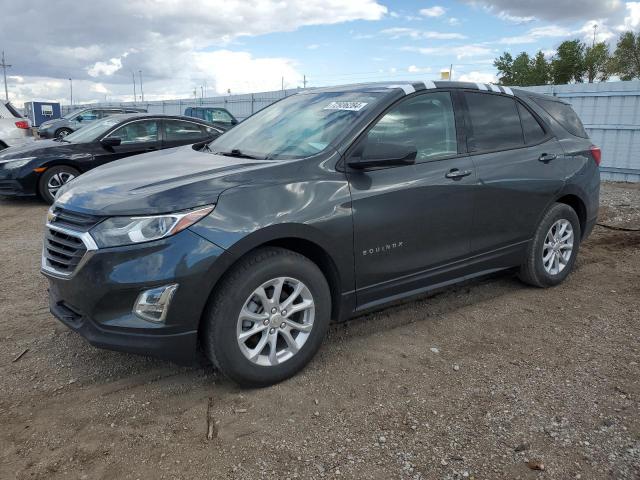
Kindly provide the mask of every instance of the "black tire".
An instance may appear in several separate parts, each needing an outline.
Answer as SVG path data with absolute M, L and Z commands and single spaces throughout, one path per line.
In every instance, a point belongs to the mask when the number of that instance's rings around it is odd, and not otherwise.
M 536 230 L 535 234 L 527 249 L 526 258 L 519 271 L 519 278 L 526 283 L 538 287 L 545 288 L 557 285 L 564 281 L 573 269 L 579 249 L 581 236 L 580 222 L 576 213 L 571 207 L 565 204 L 555 203 L 547 211 Z M 544 269 L 543 254 L 545 239 L 550 229 L 558 220 L 566 220 L 570 223 L 573 230 L 573 247 L 569 260 L 560 272 L 553 274 Z
M 215 366 L 226 376 L 244 387 L 262 387 L 274 384 L 289 378 L 299 371 L 313 358 L 320 346 L 328 328 L 331 312 L 331 298 L 328 284 L 320 269 L 306 257 L 286 249 L 273 247 L 265 247 L 250 253 L 232 268 L 217 287 L 204 314 L 202 329 L 202 342 L 205 353 Z M 279 277 L 292 277 L 304 283 L 313 297 L 315 308 L 315 316 L 312 328 L 306 341 L 292 357 L 274 366 L 263 366 L 252 362 L 243 354 L 238 343 L 236 330 L 240 311 L 254 291 L 266 282 Z
M 57 175 L 65 178 L 70 175 L 74 178 L 81 174 L 76 168 L 64 165 L 49 168 L 42 173 L 38 182 L 38 192 L 40 196 L 46 203 L 51 204 L 54 202 L 55 196 L 55 192 L 52 193 L 48 187 L 50 180 Z
M 56 129 L 54 136 L 55 139 L 63 138 L 72 133 L 74 131 L 68 128 L 61 128 L 57 130 Z

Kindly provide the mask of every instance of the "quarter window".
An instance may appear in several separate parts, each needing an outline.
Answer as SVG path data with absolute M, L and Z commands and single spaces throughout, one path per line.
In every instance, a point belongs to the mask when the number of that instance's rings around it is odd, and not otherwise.
M 457 140 L 454 113 L 451 97 L 448 92 L 434 92 L 413 97 L 402 102 L 387 112 L 367 134 L 366 143 L 388 143 L 405 145 L 411 147 L 416 147 L 417 153 L 416 161 L 423 161 L 444 156 L 457 155 Z
M 467 143 L 470 152 L 501 150 L 524 145 L 523 132 L 515 100 L 508 97 L 490 94 L 466 92 L 465 97 L 468 108 L 470 121 Z
M 525 142 L 528 144 L 534 144 L 543 140 L 545 136 L 544 130 L 536 119 L 529 111 L 529 110 L 519 103 L 517 103 L 523 130 Z
M 158 126 L 156 121 L 140 121 L 130 123 L 118 129 L 109 135 L 109 137 L 117 137 L 121 139 L 121 145 L 129 144 L 154 142 L 158 141 Z
M 165 137 L 167 141 L 173 141 L 196 140 L 203 138 L 205 135 L 201 126 L 191 122 L 171 120 L 165 120 Z

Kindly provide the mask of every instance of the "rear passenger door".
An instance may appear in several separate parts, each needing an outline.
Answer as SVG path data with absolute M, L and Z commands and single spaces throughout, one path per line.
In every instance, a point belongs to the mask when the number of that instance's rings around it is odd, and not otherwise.
M 164 135 L 163 148 L 169 148 L 196 143 L 207 140 L 212 140 L 219 136 L 219 132 L 215 128 L 184 120 L 166 119 L 163 121 L 164 127 Z
M 499 249 L 520 249 L 531 238 L 545 208 L 564 184 L 563 151 L 548 127 L 523 103 L 511 95 L 485 92 L 468 91 L 463 94 L 466 111 L 466 125 L 467 147 L 477 169 L 479 182 L 475 199 L 474 230 L 472 241 L 472 253 L 476 254 Z

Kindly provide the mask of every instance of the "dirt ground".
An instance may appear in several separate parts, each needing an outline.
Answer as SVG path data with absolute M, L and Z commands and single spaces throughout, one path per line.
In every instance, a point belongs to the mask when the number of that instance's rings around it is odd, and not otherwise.
M 393 479 L 640 479 L 640 233 L 598 227 L 581 249 L 576 270 L 563 285 L 546 291 L 524 286 L 511 273 L 487 278 L 334 326 L 319 354 L 303 373 L 277 386 L 259 390 L 242 390 L 205 367 L 183 368 L 158 360 L 95 349 L 54 319 L 47 310 L 46 281 L 38 272 L 45 207 L 33 200 L 0 200 L 0 479 L 104 478 L 109 479 L 277 479 L 342 478 Z M 640 229 L 640 185 L 603 184 L 601 222 L 616 227 Z M 208 402 L 217 435 L 207 441 Z

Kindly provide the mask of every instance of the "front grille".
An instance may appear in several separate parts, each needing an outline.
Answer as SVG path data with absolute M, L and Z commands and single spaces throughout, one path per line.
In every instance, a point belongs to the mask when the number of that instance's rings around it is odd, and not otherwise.
M 87 251 L 87 247 L 81 238 L 69 232 L 64 232 L 48 227 L 45 234 L 43 254 L 43 267 L 47 268 L 63 275 L 71 275 L 77 267 Z
M 99 222 L 102 218 L 97 216 L 75 212 L 57 207 L 55 207 L 53 211 L 54 216 L 51 223 L 57 226 L 68 228 L 82 232 L 86 232 Z

